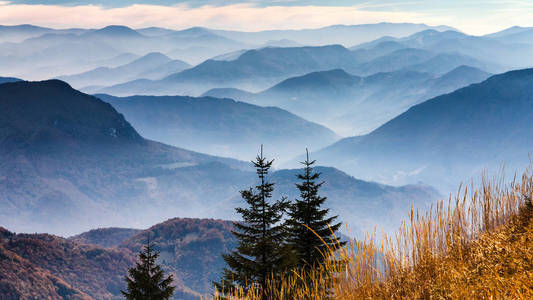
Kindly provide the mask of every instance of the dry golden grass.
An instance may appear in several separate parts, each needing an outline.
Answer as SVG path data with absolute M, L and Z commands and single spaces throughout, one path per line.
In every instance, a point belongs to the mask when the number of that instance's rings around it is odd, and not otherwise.
M 480 189 L 460 188 L 456 197 L 446 202 L 440 202 L 423 215 L 412 209 L 407 222 L 403 223 L 395 236 L 388 236 L 384 234 L 378 246 L 375 233 L 371 234 L 363 241 L 353 241 L 341 249 L 331 249 L 329 257 L 341 258 L 346 263 L 338 264 L 329 259 L 323 267 L 307 275 L 293 271 L 280 280 L 273 280 L 267 289 L 268 299 L 323 299 L 327 298 L 338 299 L 533 299 L 533 208 L 531 201 L 533 194 L 533 176 L 529 169 L 521 178 L 506 184 L 503 179 L 488 180 L 484 175 Z M 227 298 L 252 300 L 261 298 L 260 288 L 252 288 L 246 292 L 241 290 L 232 295 L 215 295 L 215 299 Z

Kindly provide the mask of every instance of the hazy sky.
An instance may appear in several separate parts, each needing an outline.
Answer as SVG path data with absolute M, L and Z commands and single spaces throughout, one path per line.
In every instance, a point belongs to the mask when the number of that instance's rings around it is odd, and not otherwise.
M 31 24 L 58 28 L 77 27 L 101 27 L 112 24 L 122 24 L 137 28 L 141 27 L 158 26 L 179 29 L 195 26 L 204 26 L 214 28 L 254 31 L 268 29 L 291 29 L 320 27 L 335 24 L 358 24 L 384 22 L 402 22 L 425 23 L 429 25 L 449 25 L 470 34 L 482 34 L 496 31 L 512 26 L 533 26 L 533 0 L 377 0 L 215 0 L 211 1 L 205 0 L 80 0 L 76 1 L 54 0 L 20 0 L 4 1 L 0 0 L 0 25 Z

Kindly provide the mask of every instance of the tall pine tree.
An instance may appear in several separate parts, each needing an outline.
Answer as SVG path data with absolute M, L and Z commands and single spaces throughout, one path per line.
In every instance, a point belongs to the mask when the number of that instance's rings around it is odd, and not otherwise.
M 165 278 L 164 277 L 165 275 L 160 266 L 155 263 L 160 253 L 153 250 L 153 245 L 148 238 L 147 243 L 144 248 L 139 254 L 139 260 L 141 261 L 136 263 L 136 267 L 129 269 L 129 275 L 125 279 L 127 283 L 127 291 L 120 291 L 128 300 L 165 300 L 170 299 L 173 295 L 175 287 L 169 285 L 173 282 L 172 274 Z
M 268 279 L 274 278 L 282 272 L 285 259 L 284 243 L 285 237 L 285 230 L 281 220 L 288 203 L 285 198 L 275 201 L 271 201 L 274 183 L 268 182 L 266 177 L 274 160 L 267 160 L 263 155 L 263 146 L 259 156 L 253 161 L 260 184 L 252 188 L 240 192 L 242 197 L 246 201 L 247 207 L 235 209 L 242 217 L 242 222 L 234 223 L 236 229 L 233 233 L 238 241 L 238 246 L 232 253 L 222 255 L 227 265 L 223 272 L 223 276 L 220 282 L 214 284 L 220 292 L 231 294 L 237 285 L 247 291 L 252 284 L 257 284 L 261 287 L 266 287 Z M 264 291 L 261 299 L 268 299 L 268 295 Z
M 288 234 L 288 244 L 294 253 L 296 264 L 296 268 L 308 270 L 323 263 L 325 257 L 328 253 L 328 246 L 334 249 L 339 246 L 335 237 L 332 233 L 337 231 L 342 223 L 334 223 L 338 216 L 328 216 L 329 210 L 322 207 L 327 198 L 319 195 L 319 190 L 324 182 L 318 182 L 320 174 L 313 171 L 312 167 L 316 162 L 309 160 L 309 155 L 306 148 L 307 157 L 303 163 L 304 167 L 302 174 L 298 174 L 298 179 L 301 181 L 295 185 L 300 190 L 300 198 L 295 201 L 289 208 L 287 224 Z M 346 243 L 340 243 L 341 246 Z

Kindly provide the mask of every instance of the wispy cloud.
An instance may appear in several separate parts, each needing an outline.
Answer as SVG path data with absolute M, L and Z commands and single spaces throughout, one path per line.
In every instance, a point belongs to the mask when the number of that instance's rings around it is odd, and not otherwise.
M 457 0 L 439 1 L 399 0 L 377 1 L 370 0 L 354 1 L 337 0 L 333 2 L 294 0 L 278 0 L 283 3 L 259 0 L 246 0 L 242 3 L 223 5 L 225 0 L 210 2 L 218 5 L 190 6 L 189 1 L 169 0 L 154 1 L 160 5 L 150 4 L 136 4 L 111 8 L 94 4 L 72 5 L 28 4 L 0 1 L 0 24 L 12 25 L 26 23 L 59 28 L 74 27 L 101 27 L 111 24 L 123 24 L 133 27 L 160 26 L 177 29 L 195 26 L 203 26 L 215 28 L 254 31 L 269 29 L 291 29 L 320 27 L 335 24 L 357 24 L 383 22 L 402 22 L 425 23 L 429 25 L 450 25 L 472 34 L 481 34 L 496 31 L 512 25 L 533 26 L 533 3 L 525 0 L 482 1 L 478 0 Z M 25 0 L 21 2 L 39 3 L 44 1 Z M 73 3 L 99 3 L 87 0 Z M 55 4 L 69 1 L 56 0 Z
M 223 6 L 212 6 L 190 7 L 184 4 L 169 6 L 147 5 L 138 4 L 125 7 L 107 9 L 97 5 L 72 6 L 15 4 L 2 6 L 0 10 L 0 23 L 7 24 L 31 23 L 45 26 L 60 27 L 97 27 L 112 24 L 125 24 L 133 27 L 156 26 L 162 26 L 172 28 L 184 28 L 192 26 L 203 26 L 228 29 L 251 30 L 301 28 L 317 27 L 335 24 L 350 24 L 371 23 L 384 21 L 397 22 L 406 22 L 420 17 L 417 13 L 403 12 L 372 12 L 360 10 L 356 7 L 293 6 L 288 7 L 278 6 L 260 7 L 250 4 L 239 4 Z

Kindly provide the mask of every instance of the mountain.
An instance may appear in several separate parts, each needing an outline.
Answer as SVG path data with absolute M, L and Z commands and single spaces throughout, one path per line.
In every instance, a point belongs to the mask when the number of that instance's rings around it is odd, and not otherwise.
M 514 30 L 510 30 L 506 32 L 500 32 L 500 35 L 496 36 L 491 36 L 495 39 L 501 42 L 506 43 L 521 44 L 519 43 L 528 44 L 533 44 L 532 38 L 533 36 L 533 28 L 531 27 L 525 28 L 521 27 Z
M 279 161 L 287 160 L 299 153 L 307 146 L 313 149 L 322 148 L 334 142 L 338 139 L 334 132 L 318 124 L 312 123 L 281 109 L 274 107 L 262 107 L 232 100 L 207 97 L 198 98 L 178 96 L 136 96 L 121 98 L 105 95 L 97 95 L 97 97 L 109 103 L 129 120 L 132 124 L 144 137 L 193 150 L 211 154 L 232 157 L 244 160 L 248 160 L 257 154 L 259 145 L 263 144 L 270 149 L 269 153 Z
M 144 28 L 136 29 L 136 31 L 146 36 L 161 36 L 170 34 L 176 32 L 175 30 L 159 27 L 146 27 L 148 28 Z
M 455 31 L 424 30 L 416 33 L 409 36 L 400 38 L 386 37 L 375 40 L 371 42 L 361 44 L 351 48 L 356 53 L 362 50 L 368 50 L 370 53 L 374 48 L 379 49 L 384 47 L 382 44 L 386 42 L 395 44 L 397 48 L 401 49 L 401 45 L 406 48 L 410 48 L 419 49 L 441 54 L 454 54 L 464 58 L 462 64 L 469 64 L 464 61 L 465 57 L 471 60 L 474 59 L 486 66 L 481 68 L 481 65 L 471 65 L 492 72 L 500 72 L 514 68 L 523 68 L 531 66 L 533 61 L 528 54 L 532 51 L 532 45 L 528 44 L 524 44 L 521 38 L 505 40 L 505 36 L 496 38 L 488 36 L 471 36 Z M 526 41 L 527 39 L 527 31 L 523 32 Z
M 179 215 L 198 215 L 203 209 L 235 192 L 239 186 L 237 178 L 248 164 L 234 160 L 205 155 L 165 145 L 142 138 L 128 122 L 108 104 L 94 97 L 75 90 L 65 83 L 57 80 L 40 82 L 15 82 L 0 85 L 0 172 L 0 193 L 5 198 L 0 204 L 0 218 L 3 224 L 19 231 L 39 229 L 57 233 L 72 233 L 93 227 L 125 225 L 135 227 L 145 226 L 161 218 Z M 214 182 L 208 174 L 217 168 L 228 170 L 229 182 Z M 210 189 L 205 189 L 206 184 L 212 185 Z
M 488 78 L 489 74 L 478 69 L 466 66 L 461 66 L 441 76 L 437 77 L 427 73 L 412 71 L 399 71 L 375 74 L 370 76 L 362 77 L 352 75 L 340 69 L 312 73 L 287 79 L 276 85 L 262 92 L 256 94 L 228 89 L 217 89 L 209 91 L 204 95 L 219 97 L 229 97 L 263 106 L 267 105 L 280 107 L 308 119 L 331 128 L 342 135 L 350 135 L 367 133 L 406 110 L 413 105 L 432 97 L 449 92 L 472 83 L 480 82 Z
M 18 231 L 34 232 L 38 230 L 65 235 L 71 235 L 91 228 L 112 227 L 144 228 L 163 219 L 186 216 L 232 219 L 236 217 L 233 208 L 242 204 L 238 191 L 256 184 L 256 176 L 250 164 L 241 161 L 202 154 L 146 140 L 109 104 L 73 89 L 66 83 L 56 80 L 40 82 L 15 82 L 0 85 L 0 172 L 0 193 L 5 198 L 0 204 L 0 217 L 3 226 Z M 345 174 L 331 170 L 321 178 L 327 182 L 339 182 L 325 195 L 331 197 L 331 203 L 335 203 L 334 212 L 342 215 L 351 227 L 366 230 L 375 214 L 369 214 L 364 218 L 351 217 L 352 203 L 389 203 L 398 199 L 406 199 L 423 208 L 436 199 L 434 189 L 425 186 L 385 188 L 388 192 L 377 190 L 366 197 L 356 193 L 347 194 L 342 191 L 353 189 L 357 180 Z M 379 205 L 374 208 L 383 216 L 389 216 L 392 225 L 396 221 L 393 206 L 383 207 Z M 290 195 L 296 189 L 291 184 L 279 191 Z M 267 154 L 277 150 L 267 145 L 265 149 Z M 251 111 L 261 109 L 251 106 Z
M 348 49 L 338 45 L 313 47 L 265 48 L 246 51 L 234 60 L 226 61 L 208 60 L 192 68 L 156 81 L 138 80 L 109 87 L 99 92 L 117 95 L 148 94 L 155 95 L 177 94 L 186 95 L 198 95 L 212 88 L 231 87 L 252 90 L 260 90 L 289 77 L 315 71 L 339 68 L 350 70 L 357 66 L 352 54 Z
M 219 35 L 206 28 L 198 27 L 193 27 L 187 29 L 173 32 L 166 35 L 159 36 L 158 38 L 170 46 L 165 51 L 169 56 L 183 59 L 193 64 L 198 64 L 212 57 L 237 50 L 254 48 L 254 46 L 240 41 Z
M 184 60 L 196 64 L 214 56 L 233 51 L 254 47 L 215 34 L 207 30 L 198 30 L 194 29 L 179 31 L 170 31 L 166 34 L 158 35 L 146 35 L 126 26 L 113 25 L 102 28 L 82 30 L 72 29 L 66 30 L 42 29 L 40 34 L 35 34 L 23 40 L 0 43 L 0 62 L 4 67 L 4 75 L 33 79 L 45 79 L 66 74 L 77 74 L 101 67 L 111 68 L 118 65 L 112 64 L 102 64 L 102 62 L 128 53 L 138 56 L 143 56 L 155 51 L 166 54 L 175 59 Z M 14 29 L 10 28 L 6 31 L 14 32 Z M 0 38 L 2 29 L 0 28 Z
M 129 268 L 134 264 L 135 258 L 131 252 L 124 249 L 116 250 L 104 249 L 89 245 L 79 245 L 60 237 L 46 234 L 14 234 L 0 227 L 0 265 L 3 269 L 0 273 L 0 293 L 3 299 L 81 299 L 85 300 L 96 299 L 121 299 L 120 290 L 124 288 L 124 282 L 123 278 Z
M 195 295 L 198 300 L 200 296 L 208 296 L 214 291 L 212 282 L 219 279 L 225 263 L 221 255 L 234 249 L 237 244 L 236 240 L 231 232 L 234 228 L 232 222 L 228 221 L 208 219 L 174 218 L 151 227 L 120 243 L 117 249 L 127 249 L 135 253 L 140 251 L 148 236 L 155 245 L 155 249 L 160 251 L 161 262 L 165 271 L 173 273 L 182 289 L 191 295 Z
M 29 38 L 36 37 L 46 34 L 51 33 L 63 34 L 74 33 L 81 33 L 86 30 L 73 28 L 69 29 L 56 29 L 48 28 L 27 24 L 18 25 L 10 26 L 0 25 L 0 43 L 7 42 L 14 43 L 21 42 Z
M 511 47 L 488 38 L 470 36 L 454 31 L 425 30 L 407 37 L 399 38 L 386 37 L 354 47 L 351 51 L 339 45 L 311 47 L 264 48 L 245 51 L 241 50 L 216 57 L 192 68 L 157 81 L 137 80 L 104 88 L 96 92 L 118 95 L 144 94 L 159 95 L 177 94 L 184 95 L 199 95 L 211 89 L 233 88 L 256 92 L 263 90 L 290 77 L 301 76 L 310 72 L 322 71 L 340 68 L 349 73 L 360 76 L 367 76 L 385 72 L 412 71 L 428 73 L 434 76 L 441 76 L 462 65 L 466 65 L 490 72 L 500 72 L 507 69 L 516 62 L 514 57 L 524 57 L 528 52 L 527 46 Z M 528 58 L 520 60 L 522 65 L 528 65 Z
M 370 75 L 382 72 L 390 72 L 402 70 L 409 71 L 415 71 L 429 73 L 435 75 L 442 75 L 462 65 L 466 65 L 480 69 L 494 71 L 502 68 L 494 64 L 478 60 L 473 57 L 468 56 L 457 53 L 443 53 L 417 48 L 399 48 L 399 49 L 383 55 L 370 60 L 360 65 L 355 73 L 358 75 Z M 373 53 L 379 53 L 372 50 L 363 50 Z M 376 47 L 382 47 L 381 43 Z M 356 50 L 357 53 L 362 50 Z
M 377 223 L 380 229 L 391 233 L 400 226 L 400 221 L 406 217 L 407 210 L 411 205 L 424 211 L 437 200 L 441 197 L 440 193 L 432 187 L 421 183 L 396 187 L 357 179 L 335 168 L 318 166 L 314 169 L 321 174 L 321 179 L 324 183 L 321 189 L 321 195 L 328 197 L 327 206 L 331 209 L 331 213 L 339 216 L 339 220 L 344 223 L 341 230 L 344 234 L 346 228 L 348 228 L 350 236 L 362 239 L 366 232 L 372 231 Z M 286 170 L 278 170 L 272 174 L 271 179 L 275 184 L 275 196 L 287 195 L 290 201 L 300 196 L 294 186 L 297 175 L 302 173 L 303 169 L 290 169 Z
M 79 240 L 75 238 L 68 239 L 48 234 L 16 234 L 0 227 L 0 265 L 3 269 L 0 273 L 0 295 L 5 299 L 79 299 L 87 300 L 106 299 L 124 299 L 120 291 L 126 289 L 125 277 L 129 269 L 135 265 L 138 253 L 145 242 L 148 233 L 153 234 L 156 244 L 156 248 L 161 251 L 161 263 L 165 271 L 173 275 L 176 288 L 173 300 L 199 300 L 200 292 L 204 295 L 209 289 L 192 290 L 187 284 L 196 288 L 210 285 L 209 279 L 220 272 L 223 261 L 220 254 L 227 249 L 219 246 L 227 244 L 233 248 L 234 243 L 229 230 L 230 222 L 203 220 L 173 219 L 144 231 L 129 229 L 138 233 L 132 234 L 126 239 L 113 228 L 103 228 L 98 230 L 100 239 L 116 245 L 114 248 L 103 248 L 97 244 L 88 243 L 96 240 Z M 94 236 L 94 230 L 77 236 Z M 206 268 L 205 264 L 213 266 L 214 261 L 219 268 Z M 195 264 L 185 264 L 189 259 L 194 259 Z M 230 236 L 227 242 L 218 236 Z M 172 265 L 179 262 L 180 266 Z M 122 229 L 123 234 L 128 229 Z
M 19 42 L 24 40 L 28 38 L 38 36 L 52 31 L 51 29 L 27 24 L 22 25 L 10 26 L 0 25 L 0 42 Z
M 123 39 L 136 38 L 140 38 L 143 36 L 133 29 L 126 26 L 118 25 L 110 25 L 103 28 L 95 30 L 92 30 L 82 35 L 87 38 L 100 38 Z
M 451 93 L 436 97 L 413 107 L 367 135 L 344 139 L 314 154 L 323 164 L 335 166 L 359 177 L 387 182 L 405 183 L 422 179 L 426 182 L 447 191 L 456 186 L 459 180 L 464 180 L 485 168 L 498 168 L 500 163 L 505 163 L 508 170 L 522 169 L 528 162 L 528 154 L 532 147 L 532 126 L 530 120 L 533 116 L 532 95 L 533 69 L 524 69 L 493 76 L 479 84 L 474 84 Z
M 379 57 L 387 55 L 395 51 L 403 49 L 408 48 L 408 47 L 398 42 L 391 40 L 393 38 L 387 37 L 376 40 L 380 43 L 371 43 L 372 47 L 356 46 L 350 48 L 354 54 L 357 60 L 361 62 L 368 62 Z
M 22 80 L 17 78 L 11 77 L 0 77 L 0 84 L 12 82 L 20 81 Z
M 191 65 L 179 60 L 173 60 L 166 56 L 158 52 L 154 52 L 148 54 L 129 63 L 114 68 L 100 67 L 80 74 L 61 76 L 57 78 L 64 81 L 78 88 L 83 87 L 97 85 L 106 85 L 124 82 L 136 79 L 144 78 L 149 79 L 159 79 L 188 68 Z
M 432 58 L 435 54 L 430 51 L 413 48 L 402 48 L 385 55 L 381 56 L 360 65 L 356 74 L 369 75 L 381 72 L 389 72 L 406 68 L 409 66 L 422 63 Z
M 233 250 L 237 243 L 231 232 L 233 225 L 230 221 L 207 219 L 187 219 L 173 218 L 144 230 L 120 228 L 103 228 L 89 231 L 68 239 L 46 234 L 14 234 L 0 226 L 0 265 L 3 269 L 0 273 L 0 295 L 5 299 L 40 299 L 45 296 L 51 299 L 123 299 L 120 291 L 126 288 L 124 279 L 128 269 L 134 266 L 136 256 L 145 244 L 148 236 L 154 244 L 155 249 L 160 252 L 160 258 L 158 262 L 166 273 L 173 275 L 176 288 L 173 300 L 197 300 L 212 293 L 212 281 L 217 280 L 225 264 L 220 254 Z
M 447 26 L 429 26 L 424 24 L 402 23 L 378 23 L 376 24 L 346 25 L 335 25 L 314 29 L 290 30 L 271 30 L 255 32 L 247 32 L 216 30 L 210 30 L 219 35 L 251 44 L 262 44 L 272 40 L 278 40 L 287 39 L 303 45 L 318 46 L 332 44 L 341 44 L 347 47 L 377 39 L 383 36 L 404 37 L 423 30 L 432 29 L 442 31 L 454 29 Z
M 120 228 L 112 227 L 110 228 L 101 228 L 95 229 L 70 237 L 69 240 L 74 242 L 78 244 L 90 244 L 105 248 L 112 248 L 118 245 L 124 241 L 136 235 L 143 230 L 138 229 L 126 228 Z
M 462 65 L 439 77 L 429 81 L 428 84 L 432 87 L 424 94 L 423 99 L 429 99 L 455 90 L 461 87 L 467 86 L 473 83 L 478 83 L 483 81 L 491 76 L 491 74 L 471 66 L 466 65 Z
M 533 28 L 531 27 L 527 27 L 513 26 L 503 30 L 493 33 L 485 35 L 485 37 L 497 38 L 524 32 L 529 30 Z

